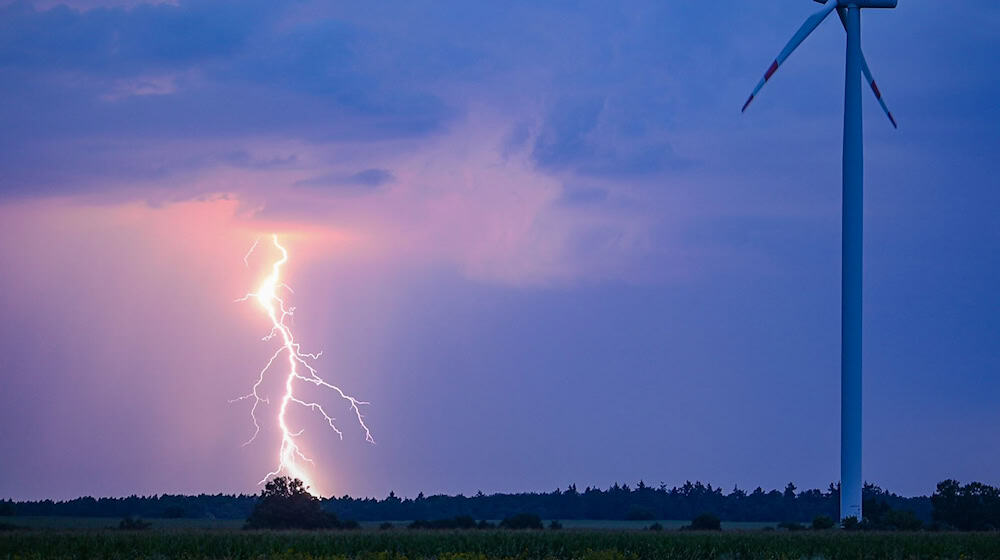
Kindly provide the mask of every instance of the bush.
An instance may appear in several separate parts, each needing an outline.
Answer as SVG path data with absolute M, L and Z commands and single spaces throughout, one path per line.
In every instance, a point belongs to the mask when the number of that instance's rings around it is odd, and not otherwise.
M 393 524 L 389 522 L 384 522 L 379 525 L 379 530 L 390 530 L 394 528 Z
M 646 529 L 650 531 L 661 531 L 664 529 L 662 525 L 658 522 L 657 522 L 648 526 Z
M 815 530 L 825 530 L 833 528 L 835 524 L 834 520 L 828 516 L 824 515 L 817 515 L 812 522 L 812 528 Z
M 897 531 L 916 531 L 923 528 L 923 523 L 914 512 L 906 510 L 895 510 L 884 500 L 866 500 L 863 505 L 864 517 L 860 526 L 862 530 Z
M 551 520 L 548 527 L 551 530 L 559 530 L 563 528 L 563 525 L 557 520 Z
M 798 531 L 806 529 L 806 527 L 796 522 L 791 522 L 788 521 L 777 524 L 777 529 L 784 529 L 790 531 Z
M 500 528 L 517 530 L 520 529 L 543 529 L 543 524 L 541 519 L 538 515 L 525 513 L 515 515 L 505 518 L 500 524 Z
M 850 516 L 841 521 L 841 525 L 844 530 L 850 531 L 854 531 L 860 529 L 860 524 L 857 518 L 853 516 Z
M 341 523 L 335 514 L 323 511 L 318 498 L 309 494 L 301 480 L 287 477 L 276 477 L 267 483 L 251 514 L 244 525 L 244 529 L 309 529 L 342 528 L 358 528 L 357 522 L 351 521 Z
M 891 510 L 885 517 L 885 527 L 890 530 L 913 531 L 917 531 L 923 529 L 923 522 L 918 518 L 914 512 L 907 510 Z
M 480 520 L 477 525 L 478 530 L 479 529 L 494 529 L 496 525 L 492 523 L 485 520 Z
M 13 501 L 4 501 L 0 500 L 0 516 L 15 516 L 15 507 Z
M 711 513 L 703 513 L 695 518 L 689 525 L 682 528 L 686 530 L 713 531 L 721 531 L 721 521 L 717 516 Z
M 122 519 L 119 524 L 119 529 L 124 530 L 147 530 L 153 525 L 137 517 L 128 516 Z

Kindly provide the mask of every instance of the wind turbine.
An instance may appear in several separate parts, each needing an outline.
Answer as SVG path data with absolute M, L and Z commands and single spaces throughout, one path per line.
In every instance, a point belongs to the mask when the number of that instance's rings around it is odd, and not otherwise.
M 862 291 L 863 177 L 863 140 L 860 78 L 863 73 L 882 108 L 895 128 L 897 123 L 885 103 L 862 53 L 860 43 L 860 12 L 862 8 L 895 8 L 898 0 L 813 0 L 825 5 L 824 9 L 809 17 L 779 54 L 755 88 L 743 107 L 744 112 L 760 90 L 788 57 L 835 9 L 847 33 L 843 147 L 842 270 L 841 409 L 841 463 L 840 518 L 842 522 L 848 518 L 862 519 Z

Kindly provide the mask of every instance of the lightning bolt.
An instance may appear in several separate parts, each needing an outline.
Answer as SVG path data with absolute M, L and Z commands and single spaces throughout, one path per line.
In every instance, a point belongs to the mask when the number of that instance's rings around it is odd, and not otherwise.
M 302 452 L 297 440 L 304 430 L 293 431 L 288 424 L 286 414 L 290 405 L 295 404 L 319 414 L 333 431 L 343 440 L 343 434 L 335 422 L 320 403 L 304 400 L 297 397 L 294 390 L 297 382 L 306 382 L 332 391 L 349 404 L 349 408 L 363 431 L 367 442 L 375 443 L 360 407 L 370 403 L 359 400 L 322 378 L 312 364 L 321 357 L 322 353 L 307 353 L 302 351 L 285 319 L 294 315 L 295 307 L 289 307 L 279 291 L 284 289 L 293 294 L 293 290 L 282 281 L 282 268 L 289 260 L 288 252 L 279 242 L 275 233 L 271 237 L 274 246 L 282 256 L 271 265 L 271 272 L 257 289 L 236 300 L 238 303 L 254 299 L 265 312 L 271 324 L 270 332 L 261 340 L 268 341 L 277 339 L 280 344 L 259 374 L 249 393 L 229 401 L 252 401 L 250 414 L 254 428 L 253 434 L 243 445 L 250 445 L 262 430 L 257 415 L 259 406 L 270 402 L 260 391 L 266 374 L 283 355 L 287 362 L 287 372 L 277 417 L 277 423 L 281 433 L 281 440 L 276 468 L 265 475 L 258 484 L 262 484 L 269 478 L 283 473 L 303 481 L 308 489 L 312 487 L 311 479 L 299 461 L 314 462 Z M 249 267 L 249 259 L 259 245 L 259 237 L 243 258 L 245 264 Z

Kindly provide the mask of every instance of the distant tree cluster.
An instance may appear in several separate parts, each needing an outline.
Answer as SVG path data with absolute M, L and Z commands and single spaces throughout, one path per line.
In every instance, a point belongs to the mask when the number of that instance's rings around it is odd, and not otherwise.
M 8 502 L 18 515 L 31 516 L 102 517 L 122 518 L 132 516 L 147 518 L 199 518 L 246 519 L 253 509 L 258 497 L 254 495 L 206 494 L 188 496 L 163 494 L 158 496 L 132 496 L 120 498 L 103 498 L 83 497 L 65 501 L 42 500 L 36 501 Z
M 962 486 L 958 481 L 949 479 L 938 484 L 936 491 L 930 498 L 933 505 L 933 520 L 943 528 L 951 528 L 968 531 L 1000 530 L 1000 489 L 976 481 Z
M 460 518 L 501 520 L 529 511 L 544 519 L 628 519 L 635 520 L 692 519 L 707 511 L 723 521 L 785 522 L 816 526 L 816 518 L 839 519 L 839 487 L 832 483 L 825 492 L 816 489 L 800 491 L 791 482 L 781 491 L 758 488 L 749 492 L 737 487 L 726 493 L 721 488 L 697 482 L 671 487 L 662 484 L 654 488 L 641 481 L 637 485 L 615 484 L 606 489 L 590 487 L 580 490 L 574 485 L 547 493 L 442 495 L 401 498 L 392 493 L 384 499 L 343 497 L 319 500 L 310 496 L 309 505 L 339 518 L 372 521 L 452 520 Z M 996 489 L 977 483 L 962 486 L 953 481 L 944 481 L 933 497 L 901 497 L 870 484 L 864 487 L 864 509 L 867 520 L 858 521 L 858 527 L 913 527 L 913 518 L 924 523 L 935 522 L 939 527 L 972 528 L 1000 527 L 997 509 Z M 0 514 L 95 517 L 194 518 L 249 519 L 267 492 L 267 488 L 261 496 L 241 495 L 158 496 L 97 499 L 90 497 L 58 502 L 49 500 L 29 502 L 0 501 Z M 328 521 L 313 520 L 318 526 Z
M 914 511 L 893 509 L 886 500 L 875 497 L 864 499 L 862 509 L 864 517 L 857 528 L 864 530 L 895 531 L 915 531 L 923 528 L 924 522 L 915 515 Z
M 580 492 L 575 485 L 548 493 L 531 493 L 464 496 L 425 496 L 421 493 L 414 499 L 402 499 L 391 493 L 384 499 L 342 497 L 325 500 L 323 507 L 341 516 L 361 520 L 401 520 L 452 519 L 462 516 L 478 519 L 502 519 L 526 511 L 535 513 L 543 519 L 628 519 L 632 520 L 691 519 L 707 511 L 726 521 L 756 521 L 763 522 L 781 520 L 810 524 L 818 515 L 837 520 L 839 509 L 839 486 L 831 484 L 827 491 L 813 490 L 798 491 L 790 482 L 783 491 L 756 489 L 749 493 L 737 487 L 728 493 L 709 484 L 687 482 L 683 486 L 668 488 L 664 484 L 654 488 L 641 481 L 637 485 L 615 484 L 605 490 L 589 487 Z M 912 511 L 919 519 L 929 522 L 931 518 L 931 506 L 929 497 L 906 498 L 893 494 L 873 485 L 865 485 L 864 492 L 865 498 L 883 501 L 894 510 Z
M 0 517 L 13 516 L 16 512 L 16 508 L 14 502 L 9 500 L 0 500 Z

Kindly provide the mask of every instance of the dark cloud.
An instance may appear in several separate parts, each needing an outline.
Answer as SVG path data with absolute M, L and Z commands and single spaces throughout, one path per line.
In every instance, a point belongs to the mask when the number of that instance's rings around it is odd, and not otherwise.
M 294 186 L 315 187 L 353 187 L 367 189 L 375 189 L 396 179 L 389 170 L 372 168 L 348 175 L 338 174 L 326 174 L 295 182 Z
M 603 96 L 579 99 L 567 99 L 557 104 L 551 112 L 533 146 L 532 155 L 540 167 L 558 170 L 571 170 L 586 175 L 624 176 L 650 174 L 684 165 L 688 163 L 675 155 L 671 144 L 662 138 L 659 131 L 653 132 L 632 107 L 615 113 L 616 101 Z
M 37 10 L 27 3 L 19 2 L 0 8 L 0 65 L 94 73 L 105 75 L 125 75 L 162 69 L 174 69 L 237 53 L 276 14 L 278 3 L 255 1 L 222 1 L 218 2 L 186 2 L 180 5 L 163 4 L 93 9 L 81 12 L 62 5 L 46 10 Z
M 251 169 L 270 169 L 278 167 L 286 167 L 295 164 L 298 160 L 298 156 L 294 154 L 286 156 L 277 156 L 262 158 L 256 157 L 244 150 L 237 150 L 222 154 L 217 158 L 221 161 L 236 167 Z

